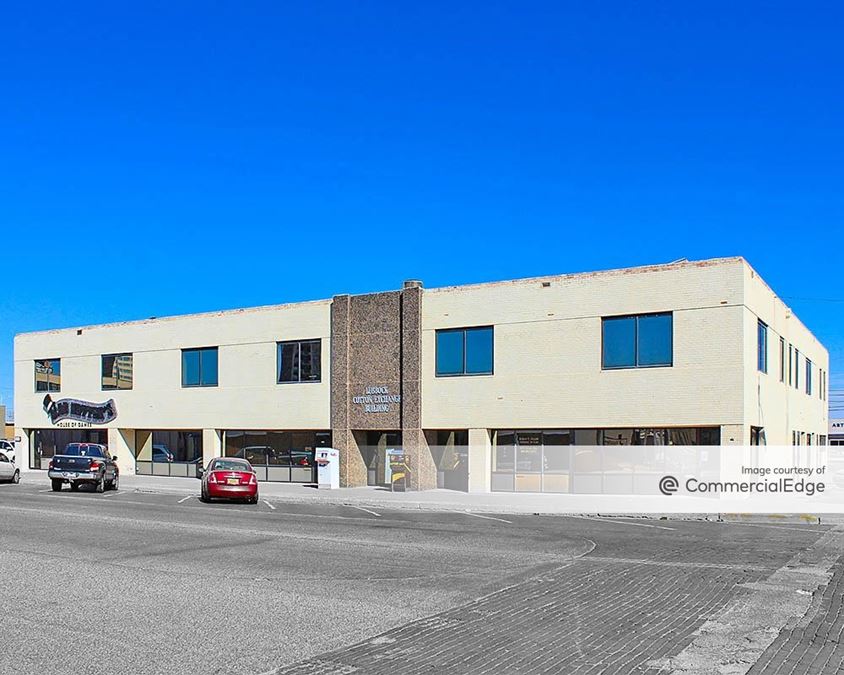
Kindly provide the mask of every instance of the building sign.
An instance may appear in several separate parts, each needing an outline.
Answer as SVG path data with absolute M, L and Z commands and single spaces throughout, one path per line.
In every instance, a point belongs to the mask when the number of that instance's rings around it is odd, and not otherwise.
M 117 416 L 116 404 L 112 398 L 104 403 L 95 403 L 74 399 L 60 399 L 54 402 L 49 394 L 43 399 L 43 407 L 46 414 L 53 424 L 68 420 L 85 424 L 106 424 L 114 420 Z
M 388 386 L 366 386 L 364 395 L 354 396 L 352 400 L 354 404 L 362 407 L 364 413 L 388 413 L 394 410 L 393 406 L 401 403 L 401 396 L 397 394 L 390 394 Z

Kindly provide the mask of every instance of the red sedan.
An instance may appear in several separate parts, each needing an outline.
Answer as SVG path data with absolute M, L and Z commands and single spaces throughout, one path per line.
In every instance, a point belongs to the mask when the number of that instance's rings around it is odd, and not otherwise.
M 216 458 L 211 461 L 206 469 L 199 469 L 198 477 L 202 479 L 200 501 L 208 502 L 212 499 L 234 499 L 245 500 L 249 503 L 258 504 L 258 485 L 256 475 L 250 463 L 244 459 L 230 458 Z

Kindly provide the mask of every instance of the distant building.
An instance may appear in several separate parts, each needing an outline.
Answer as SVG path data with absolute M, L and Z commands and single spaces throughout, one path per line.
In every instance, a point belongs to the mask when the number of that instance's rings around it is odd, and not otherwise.
M 829 427 L 829 445 L 844 446 L 844 419 L 836 419 L 830 420 Z

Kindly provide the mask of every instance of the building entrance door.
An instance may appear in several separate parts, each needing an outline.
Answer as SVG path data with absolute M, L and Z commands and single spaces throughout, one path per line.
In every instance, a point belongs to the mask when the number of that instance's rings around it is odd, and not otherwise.
M 365 435 L 365 442 L 360 448 L 367 471 L 367 485 L 372 486 L 388 485 L 391 480 L 389 464 L 387 460 L 388 451 L 401 448 L 401 432 L 395 431 L 367 431 Z

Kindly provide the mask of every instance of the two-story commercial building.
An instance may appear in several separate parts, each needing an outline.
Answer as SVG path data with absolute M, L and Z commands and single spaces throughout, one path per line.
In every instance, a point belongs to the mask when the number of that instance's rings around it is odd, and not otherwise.
M 595 445 L 824 444 L 827 432 L 828 352 L 742 258 L 720 259 L 432 289 L 411 280 L 400 290 L 362 295 L 340 295 L 327 300 L 20 334 L 15 339 L 15 408 L 21 463 L 40 470 L 70 441 L 106 442 L 125 473 L 192 476 L 197 464 L 221 455 L 245 457 L 254 464 L 261 480 L 311 482 L 315 447 L 332 446 L 340 450 L 342 484 L 354 486 L 389 482 L 391 462 L 406 465 L 411 489 L 443 487 L 474 491 L 570 492 L 587 490 L 577 472 L 597 469 L 576 448 Z

